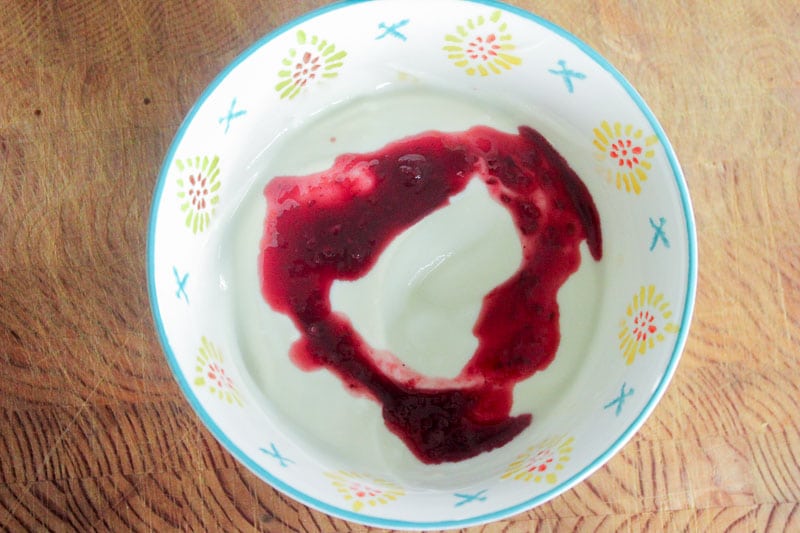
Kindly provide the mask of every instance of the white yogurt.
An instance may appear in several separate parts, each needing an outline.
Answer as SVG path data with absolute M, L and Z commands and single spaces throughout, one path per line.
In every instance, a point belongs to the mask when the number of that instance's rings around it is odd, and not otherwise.
M 462 131 L 480 124 L 516 134 L 518 125 L 530 125 L 546 135 L 557 148 L 569 138 L 558 124 L 531 110 L 490 108 L 467 98 L 424 90 L 388 90 L 374 97 L 346 102 L 317 116 L 287 134 L 253 163 L 259 176 L 235 215 L 233 234 L 223 250 L 243 362 L 267 412 L 281 421 L 287 434 L 333 464 L 391 474 L 407 484 L 455 486 L 482 473 L 454 465 L 423 466 L 383 424 L 379 403 L 347 393 L 338 378 L 326 369 L 303 373 L 289 359 L 288 350 L 299 336 L 289 318 L 270 309 L 260 295 L 257 261 L 266 209 L 262 188 L 272 176 L 301 175 L 326 170 L 341 153 L 373 151 L 392 141 L 429 130 Z M 452 198 L 450 206 L 438 210 L 396 238 L 384 252 L 375 267 L 362 280 L 335 283 L 330 294 L 333 308 L 346 314 L 372 348 L 390 351 L 410 367 L 431 377 L 451 378 L 456 376 L 478 346 L 472 331 L 485 294 L 513 274 L 521 262 L 520 243 L 509 213 L 489 196 L 483 183 L 475 178 L 462 193 Z M 512 413 L 533 412 L 533 427 L 546 421 L 550 410 L 570 385 L 593 334 L 600 297 L 600 268 L 582 243 L 582 268 L 567 281 L 559 293 L 562 341 L 551 367 L 516 385 Z

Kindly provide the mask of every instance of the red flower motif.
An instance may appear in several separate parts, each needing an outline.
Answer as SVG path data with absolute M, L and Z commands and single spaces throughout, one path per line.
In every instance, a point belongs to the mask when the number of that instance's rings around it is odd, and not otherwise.
M 619 138 L 616 142 L 612 143 L 611 148 L 609 151 L 609 156 L 618 161 L 618 166 L 622 167 L 626 166 L 631 169 L 640 163 L 639 157 L 643 152 L 643 147 L 636 145 L 634 145 L 632 140 Z
M 466 49 L 466 53 L 470 58 L 474 60 L 479 58 L 483 61 L 487 61 L 490 57 L 494 57 L 498 56 L 498 50 L 500 50 L 500 45 L 496 43 L 496 35 L 492 34 L 485 38 L 479 36 L 469 43 Z
M 554 458 L 551 450 L 547 449 L 548 450 L 540 450 L 532 459 L 529 466 L 528 471 L 531 472 L 543 472 L 547 470 L 549 466 L 554 460 Z
M 321 68 L 320 55 L 316 55 L 312 56 L 311 52 L 306 51 L 302 56 L 302 60 L 295 65 L 294 73 L 292 77 L 294 80 L 294 85 L 298 87 L 303 87 L 310 81 L 316 78 L 316 71 Z
M 190 175 L 188 179 L 190 185 L 187 192 L 193 207 L 196 211 L 202 211 L 208 206 L 207 198 L 209 194 L 208 183 L 208 179 L 199 174 L 195 175 Z
M 218 388 L 225 388 L 234 389 L 232 379 L 225 375 L 225 370 L 215 362 L 213 362 L 208 365 L 208 370 L 207 375 L 210 381 L 215 382 Z
M 349 489 L 357 498 L 374 497 L 379 495 L 383 492 L 379 489 L 364 485 L 356 482 L 350 485 Z
M 633 334 L 638 342 L 646 340 L 648 336 L 656 333 L 657 327 L 654 322 L 656 317 L 648 310 L 641 310 L 633 321 L 634 325 L 633 330 Z

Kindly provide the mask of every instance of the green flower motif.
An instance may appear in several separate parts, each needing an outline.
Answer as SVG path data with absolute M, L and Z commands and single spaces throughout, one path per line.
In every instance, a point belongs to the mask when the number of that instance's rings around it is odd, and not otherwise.
M 218 191 L 222 183 L 218 179 L 220 171 L 219 166 L 219 156 L 214 156 L 212 160 L 207 156 L 197 157 L 174 161 L 182 176 L 176 181 L 180 189 L 177 195 L 183 202 L 180 206 L 181 211 L 186 213 L 185 225 L 196 234 L 205 230 L 209 225 L 219 199 Z
M 297 33 L 297 40 L 298 46 L 290 49 L 287 56 L 282 61 L 284 68 L 277 73 L 281 81 L 275 86 L 275 90 L 280 93 L 280 98 L 293 99 L 306 87 L 322 78 L 334 78 L 339 75 L 337 71 L 344 65 L 343 59 L 348 55 L 344 50 L 337 51 L 335 45 L 315 35 L 310 37 L 300 29 Z
M 196 363 L 194 385 L 207 388 L 212 395 L 230 404 L 244 405 L 241 396 L 232 379 L 226 374 L 223 355 L 219 349 L 203 335 Z
M 443 49 L 456 67 L 463 68 L 468 75 L 473 76 L 477 74 L 481 76 L 498 75 L 522 63 L 522 59 L 511 53 L 516 48 L 506 22 L 501 21 L 502 12 L 498 9 L 487 18 L 483 16 L 468 19 L 465 25 L 458 25 L 455 33 L 445 35 L 444 39 L 446 43 Z

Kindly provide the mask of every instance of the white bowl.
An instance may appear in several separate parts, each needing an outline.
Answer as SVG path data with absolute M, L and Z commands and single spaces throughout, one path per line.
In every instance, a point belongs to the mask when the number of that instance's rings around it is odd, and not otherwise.
M 551 499 L 587 477 L 625 444 L 652 411 L 673 375 L 687 336 L 696 288 L 696 239 L 690 200 L 678 162 L 664 132 L 639 95 L 607 61 L 567 32 L 525 11 L 489 0 L 379 0 L 333 4 L 303 17 L 262 38 L 224 70 L 199 99 L 180 128 L 164 162 L 153 199 L 148 248 L 148 274 L 153 313 L 167 358 L 185 395 L 205 425 L 234 456 L 270 485 L 303 503 L 335 516 L 373 526 L 416 529 L 462 527 L 504 518 Z M 350 392 L 330 370 L 302 371 L 288 353 L 300 334 L 291 319 L 265 302 L 258 275 L 267 208 L 263 188 L 277 176 L 299 176 L 327 170 L 342 153 L 370 153 L 394 141 L 430 131 L 462 132 L 480 124 L 514 136 L 519 125 L 537 129 L 580 177 L 598 208 L 603 241 L 602 259 L 597 262 L 582 242 L 580 267 L 557 292 L 561 340 L 551 365 L 514 385 L 512 415 L 532 414 L 532 422 L 502 446 L 461 460 L 426 465 L 385 425 L 379 402 Z M 334 282 L 330 301 L 374 349 L 392 353 L 432 383 L 451 385 L 479 342 L 471 332 L 486 293 L 520 268 L 520 241 L 508 212 L 473 178 L 464 191 L 392 240 L 368 274 L 354 282 Z

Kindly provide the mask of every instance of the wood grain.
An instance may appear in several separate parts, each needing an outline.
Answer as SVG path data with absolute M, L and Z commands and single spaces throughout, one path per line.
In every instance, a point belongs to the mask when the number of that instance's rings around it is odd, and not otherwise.
M 344 531 L 379 531 L 328 517 L 279 494 L 241 466 L 203 428 L 181 396 L 162 355 L 150 316 L 145 277 L 145 247 L 150 201 L 161 160 L 185 113 L 218 72 L 258 37 L 306 11 L 326 4 L 325 0 L 115 1 L 6 1 L 0 9 L 0 359 L 0 528 L 8 530 L 169 530 Z M 513 0 L 576 34 L 617 66 L 646 99 L 672 140 L 689 182 L 697 220 L 701 266 L 695 319 L 683 361 L 661 404 L 639 434 L 603 468 L 563 496 L 517 517 L 468 530 L 484 533 L 546 531 L 800 531 L 800 155 L 800 38 L 800 6 L 787 0 L 706 2 L 663 1 L 601 2 Z

